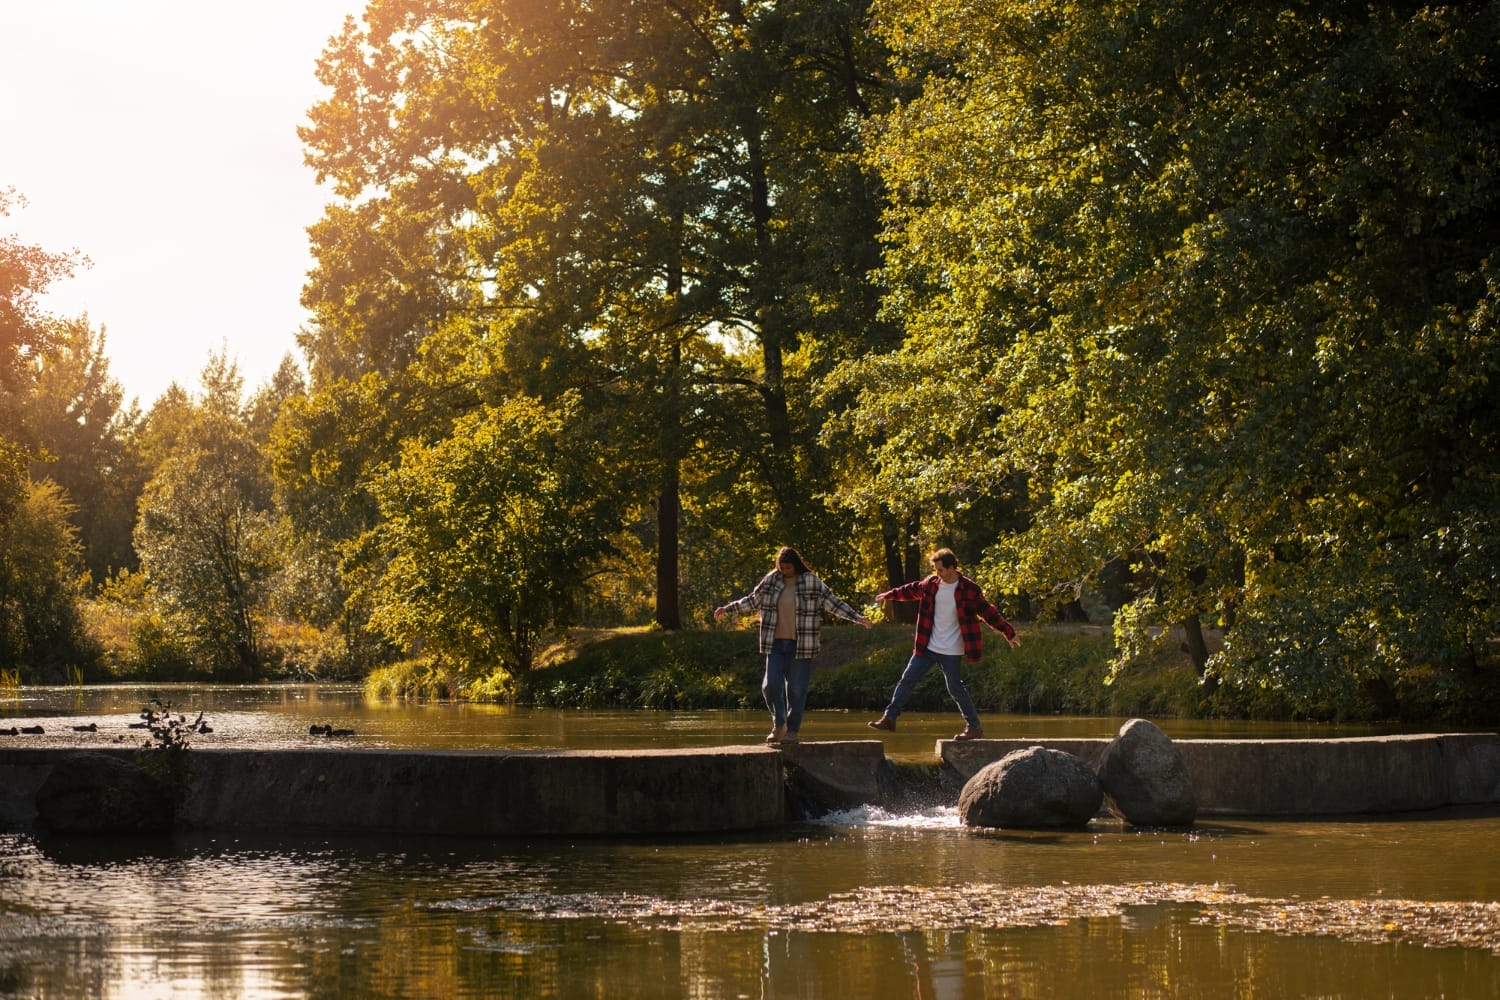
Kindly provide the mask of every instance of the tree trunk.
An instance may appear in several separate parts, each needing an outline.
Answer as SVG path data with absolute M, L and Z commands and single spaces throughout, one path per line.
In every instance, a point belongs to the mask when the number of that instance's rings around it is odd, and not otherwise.
M 760 392 L 766 416 L 766 425 L 770 446 L 768 480 L 777 505 L 777 518 L 782 531 L 790 534 L 798 523 L 806 492 L 795 473 L 790 414 L 784 378 L 785 321 L 781 313 L 777 261 L 778 252 L 772 232 L 773 208 L 770 195 L 769 169 L 765 159 L 758 114 L 752 112 L 743 130 L 746 142 L 748 176 L 756 258 L 750 283 L 764 372 Z
M 1181 622 L 1186 639 L 1185 647 L 1193 663 L 1195 670 L 1206 693 L 1211 694 L 1218 688 L 1218 678 L 1206 676 L 1206 663 L 1209 655 L 1199 616 L 1193 615 Z
M 1194 614 L 1182 622 L 1186 640 L 1185 647 L 1193 663 L 1196 672 L 1201 679 L 1205 675 L 1208 652 L 1202 628 L 1200 618 Z
M 904 526 L 899 526 L 895 514 L 889 511 L 882 511 L 882 533 L 888 589 L 919 578 L 921 554 L 914 541 L 920 525 L 920 515 L 914 512 L 908 518 Z M 917 604 L 913 602 L 887 602 L 887 612 L 893 620 L 909 624 L 916 622 Z
M 669 465 L 658 497 L 657 508 L 657 549 L 655 623 L 665 629 L 676 630 L 681 628 L 678 573 L 679 555 L 680 474 L 677 463 L 673 461 Z
M 666 362 L 660 385 L 661 403 L 657 452 L 663 464 L 662 478 L 657 499 L 657 552 L 654 621 L 659 627 L 670 630 L 681 629 L 679 578 L 679 551 L 681 467 L 685 436 L 683 432 L 683 361 L 681 340 L 674 337 L 665 358 Z M 671 217 L 675 251 L 669 265 L 667 280 L 674 331 L 681 318 L 684 277 L 681 257 L 683 217 L 680 209 Z
M 903 533 L 897 526 L 893 515 L 883 509 L 881 517 L 882 538 L 887 587 L 896 586 L 905 581 L 904 570 Z

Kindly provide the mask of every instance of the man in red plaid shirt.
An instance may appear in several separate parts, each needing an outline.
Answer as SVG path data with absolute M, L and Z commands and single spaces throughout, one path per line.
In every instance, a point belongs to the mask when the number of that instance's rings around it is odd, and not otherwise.
M 902 707 L 919 681 L 936 665 L 942 668 L 948 691 L 965 719 L 965 729 L 953 738 L 960 740 L 981 739 L 984 735 L 978 713 L 960 675 L 962 661 L 978 662 L 982 653 L 981 620 L 1004 635 L 1012 649 L 1021 645 L 1014 629 L 987 599 L 976 582 L 959 572 L 957 556 L 949 549 L 943 547 L 929 556 L 934 574 L 921 581 L 913 582 L 876 595 L 875 601 L 919 601 L 913 653 L 880 719 L 867 723 L 873 730 L 894 731 Z

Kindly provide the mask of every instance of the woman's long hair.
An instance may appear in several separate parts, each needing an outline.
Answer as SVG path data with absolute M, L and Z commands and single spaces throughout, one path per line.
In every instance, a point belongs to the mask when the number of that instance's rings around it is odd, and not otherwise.
M 804 561 L 795 548 L 788 546 L 784 546 L 777 552 L 776 561 L 777 568 L 782 562 L 789 562 L 794 565 L 799 575 L 811 572 L 810 568 Z

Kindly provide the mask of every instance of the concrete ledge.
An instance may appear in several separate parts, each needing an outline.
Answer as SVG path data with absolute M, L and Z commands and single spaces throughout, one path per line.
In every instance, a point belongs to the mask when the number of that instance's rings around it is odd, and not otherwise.
M 190 752 L 196 778 L 178 813 L 178 823 L 192 828 L 290 832 L 349 832 L 491 836 L 556 835 L 637 835 L 735 831 L 777 826 L 785 820 L 782 755 L 772 748 L 751 746 L 696 750 L 479 753 L 431 751 L 324 750 L 265 751 L 204 749 Z M 0 816 L 26 820 L 23 799 L 32 799 L 53 764 L 70 750 L 0 751 Z
M 1319 740 L 1174 740 L 1182 752 L 1197 790 L 1200 815 L 1327 815 L 1413 811 L 1453 805 L 1500 803 L 1500 734 L 1440 734 Z M 959 742 L 941 739 L 937 744 L 937 755 L 964 779 L 1014 750 L 1039 745 L 1072 753 L 1094 764 L 1109 740 L 1006 739 Z
M 789 797 L 798 816 L 867 804 L 900 807 L 921 780 L 890 765 L 879 739 L 790 745 L 781 750 L 761 745 L 644 751 L 493 752 L 352 750 L 192 750 L 195 778 L 180 807 L 178 823 L 201 829 L 322 833 L 343 832 L 482 836 L 643 835 L 731 832 L 774 827 L 787 821 Z M 1328 740 L 1178 740 L 1197 789 L 1200 816 L 1318 816 L 1427 810 L 1453 805 L 1500 804 L 1500 734 L 1439 734 Z M 1017 749 L 1041 744 L 1096 762 L 1108 740 L 1005 739 L 936 743 L 940 767 L 917 768 L 951 792 L 981 768 Z M 0 828 L 28 828 L 36 822 L 36 794 L 57 762 L 79 750 L 0 748 Z M 135 749 L 89 750 L 131 759 Z
M 1450 782 L 1450 797 L 1455 804 L 1483 804 L 1500 802 L 1500 735 L 1478 734 L 1454 734 L 1439 737 Z
M 0 830 L 29 828 L 36 819 L 35 797 L 38 790 L 51 770 L 52 765 L 61 755 L 57 751 L 0 749 Z
M 1054 739 L 986 739 L 967 741 L 944 739 L 936 741 L 935 752 L 942 763 L 954 769 L 961 780 L 965 782 L 986 765 L 1000 760 L 1011 752 L 1033 746 L 1041 746 L 1073 754 L 1095 765 L 1104 748 L 1110 741 L 1102 739 L 1084 739 L 1058 738 Z
M 832 810 L 853 808 L 866 804 L 882 804 L 887 796 L 881 781 L 885 760 L 883 743 L 877 739 L 784 744 L 781 749 L 786 761 L 788 795 L 795 804 L 795 811 L 803 815 L 818 815 Z

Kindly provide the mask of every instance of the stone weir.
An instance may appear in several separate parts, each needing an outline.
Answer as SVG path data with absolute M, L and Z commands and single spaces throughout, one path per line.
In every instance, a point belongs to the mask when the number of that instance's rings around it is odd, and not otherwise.
M 188 756 L 191 767 L 175 806 L 175 825 L 194 829 L 304 833 L 440 834 L 499 837 L 589 835 L 697 834 L 776 827 L 786 820 L 782 754 L 767 746 L 623 751 L 481 752 L 371 750 L 191 750 Z M 29 828 L 55 815 L 74 831 L 88 831 L 92 816 L 119 804 L 149 814 L 154 804 L 132 791 L 135 750 L 0 749 L 0 827 Z M 120 816 L 117 827 L 141 829 L 144 824 Z
M 192 750 L 190 773 L 175 798 L 175 825 L 200 829 L 318 834 L 345 833 L 433 834 L 502 837 L 595 835 L 632 836 L 718 833 L 763 829 L 842 808 L 876 805 L 892 809 L 954 804 L 966 779 L 1013 750 L 1040 745 L 1096 762 L 1108 740 L 994 739 L 965 742 L 939 740 L 931 764 L 892 763 L 879 740 L 807 743 L 779 750 L 759 745 L 680 750 L 479 752 L 370 750 Z M 1177 740 L 1196 786 L 1200 816 L 1333 816 L 1500 803 L 1500 737 L 1489 733 L 1318 740 Z M 44 813 L 67 816 L 74 830 L 87 829 L 90 807 L 110 830 L 109 810 L 129 799 L 136 751 L 0 748 L 0 830 L 46 826 Z M 150 816 L 157 807 L 146 801 L 140 810 Z
M 1500 734 L 1409 735 L 1313 740 L 1180 740 L 1172 742 L 1181 752 L 1196 790 L 1199 816 L 1330 816 L 1430 810 L 1450 806 L 1500 803 Z M 1013 750 L 1039 745 L 1073 754 L 1094 765 L 1110 741 L 1077 739 L 1003 740 L 939 741 L 937 752 L 961 782 Z

